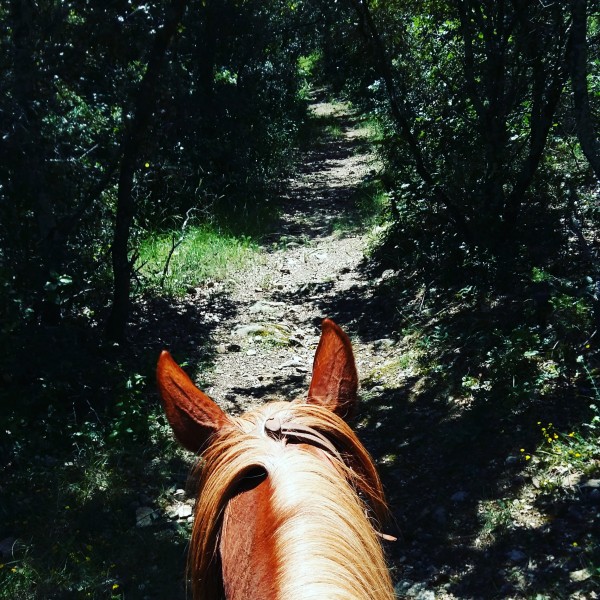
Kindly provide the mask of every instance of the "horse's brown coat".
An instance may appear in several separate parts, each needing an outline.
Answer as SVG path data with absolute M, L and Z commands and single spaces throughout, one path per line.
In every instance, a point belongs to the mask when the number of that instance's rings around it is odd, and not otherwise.
M 272 492 L 269 479 L 263 479 L 259 484 L 236 495 L 229 502 L 225 510 L 219 546 L 225 597 L 229 600 L 246 600 L 253 597 L 256 590 L 261 590 L 263 600 L 271 600 L 277 597 L 276 581 L 277 581 L 278 562 L 272 541 L 276 522 L 273 514 L 271 500 Z M 240 565 L 248 565 L 248 569 L 241 569 Z

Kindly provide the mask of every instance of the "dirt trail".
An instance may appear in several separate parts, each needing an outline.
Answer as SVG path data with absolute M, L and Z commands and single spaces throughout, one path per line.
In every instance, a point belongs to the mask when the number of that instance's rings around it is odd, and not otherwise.
M 205 389 L 221 406 L 234 413 L 245 410 L 254 403 L 276 396 L 291 399 L 306 392 L 315 348 L 318 341 L 321 321 L 325 316 L 334 316 L 352 336 L 351 323 L 344 322 L 344 314 L 331 315 L 327 308 L 351 289 L 355 292 L 367 286 L 357 269 L 363 259 L 366 241 L 364 234 L 340 233 L 334 226 L 352 211 L 357 186 L 376 166 L 374 157 L 359 148 L 367 133 L 357 125 L 345 105 L 316 102 L 311 107 L 316 116 L 333 119 L 341 125 L 341 136 L 330 136 L 305 155 L 297 176 L 287 183 L 285 195 L 281 200 L 283 210 L 276 231 L 268 237 L 262 260 L 246 272 L 237 274 L 227 291 L 227 297 L 235 308 L 231 315 L 219 322 L 213 333 L 217 350 L 212 373 L 205 375 Z M 371 352 L 357 347 L 359 372 Z

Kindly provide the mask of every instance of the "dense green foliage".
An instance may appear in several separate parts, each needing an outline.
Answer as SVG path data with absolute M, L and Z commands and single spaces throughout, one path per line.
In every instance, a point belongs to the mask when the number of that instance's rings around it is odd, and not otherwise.
M 179 296 L 207 279 L 222 278 L 252 255 L 251 239 L 275 213 L 270 201 L 275 186 L 292 167 L 305 117 L 305 93 L 311 61 L 298 62 L 315 45 L 307 35 L 304 6 L 284 2 L 206 1 L 141 3 L 128 0 L 94 2 L 13 0 L 0 5 L 0 80 L 3 91 L 0 101 L 0 387 L 0 460 L 2 470 L 0 542 L 17 534 L 26 547 L 15 548 L 16 561 L 0 559 L 1 597 L 121 597 L 120 581 L 127 578 L 141 595 L 145 585 L 164 598 L 176 593 L 181 578 L 180 559 L 187 532 L 174 532 L 169 579 L 158 569 L 136 577 L 136 564 L 169 561 L 160 541 L 134 528 L 133 535 L 143 543 L 120 544 L 120 537 L 130 526 L 125 512 L 139 499 L 140 481 L 160 481 L 164 461 L 147 470 L 153 456 L 169 456 L 170 473 L 180 472 L 183 486 L 187 467 L 177 462 L 154 403 L 149 409 L 158 336 L 152 323 L 162 309 L 158 296 Z M 131 179 L 132 218 L 126 241 L 136 310 L 127 317 L 136 324 L 123 351 L 104 339 L 113 281 L 111 258 L 117 215 L 128 175 Z M 199 345 L 206 334 L 182 321 L 180 327 Z M 31 540 L 27 531 L 43 532 L 47 542 Z M 180 21 L 173 23 L 182 5 L 188 5 Z M 160 497 L 161 488 L 148 493 Z
M 107 302 L 104 294 L 97 295 L 110 275 L 109 252 L 117 200 L 119 166 L 125 146 L 132 141 L 130 125 L 145 98 L 138 97 L 138 88 L 147 69 L 154 37 L 167 18 L 164 3 L 110 2 L 104 3 L 42 2 L 14 2 L 4 6 L 0 17 L 8 26 L 2 39 L 2 97 L 1 187 L 2 305 L 14 319 L 50 320 L 47 305 L 55 302 L 54 286 L 63 286 L 60 311 L 64 316 L 90 303 L 100 307 Z M 129 254 L 135 259 L 136 238 L 161 229 L 177 227 L 188 214 L 197 223 L 232 214 L 238 224 L 252 214 L 263 215 L 266 187 L 289 168 L 304 110 L 298 94 L 305 81 L 296 64 L 304 46 L 299 32 L 300 11 L 283 3 L 231 2 L 193 2 L 178 27 L 153 93 L 154 106 L 146 130 L 136 134 L 134 187 L 135 219 Z
M 563 3 L 424 2 L 354 2 L 339 16 L 332 64 L 337 65 L 345 55 L 350 69 L 329 71 L 343 89 L 379 122 L 378 149 L 386 167 L 381 179 L 388 196 L 390 226 L 376 253 L 380 270 L 393 268 L 397 275 L 385 292 L 398 300 L 397 324 L 406 330 L 415 326 L 412 303 L 416 297 L 421 309 L 418 319 L 428 330 L 436 360 L 449 365 L 457 348 L 461 348 L 461 366 L 443 372 L 481 394 L 523 400 L 533 393 L 550 393 L 547 379 L 554 379 L 553 393 L 571 385 L 577 357 L 595 346 L 595 332 L 600 324 L 599 287 L 596 235 L 597 216 L 597 180 L 579 146 L 575 130 L 577 119 L 569 77 L 573 52 L 571 4 Z M 593 115 L 600 109 L 600 89 L 595 72 L 598 66 L 598 12 L 591 11 L 588 25 L 589 87 Z M 591 124 L 597 138 L 599 129 L 597 117 Z

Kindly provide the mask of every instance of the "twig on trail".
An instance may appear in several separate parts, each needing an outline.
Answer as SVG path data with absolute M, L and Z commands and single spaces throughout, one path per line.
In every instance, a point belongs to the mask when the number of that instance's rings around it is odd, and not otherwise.
M 191 213 L 196 209 L 191 207 L 186 213 L 186 217 L 182 225 L 181 230 L 179 237 L 176 242 L 175 234 L 173 234 L 171 248 L 167 257 L 161 278 L 160 283 L 161 290 L 163 288 L 168 271 L 171 259 L 176 249 L 183 241 L 185 237 L 185 232 L 191 217 Z

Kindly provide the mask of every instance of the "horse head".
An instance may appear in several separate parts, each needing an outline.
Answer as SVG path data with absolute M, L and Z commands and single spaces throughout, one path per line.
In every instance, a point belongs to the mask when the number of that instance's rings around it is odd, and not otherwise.
M 231 417 L 196 386 L 165 350 L 160 356 L 157 369 L 158 386 L 167 417 L 177 439 L 186 448 L 202 456 L 197 468 L 199 487 L 188 564 L 194 600 L 285 599 L 391 600 L 394 596 L 377 529 L 387 513 L 382 487 L 372 459 L 346 421 L 356 412 L 358 379 L 351 343 L 347 335 L 331 320 L 325 319 L 315 355 L 312 378 L 307 397 L 301 401 L 268 403 L 239 417 Z

